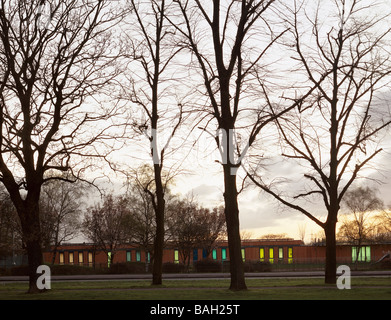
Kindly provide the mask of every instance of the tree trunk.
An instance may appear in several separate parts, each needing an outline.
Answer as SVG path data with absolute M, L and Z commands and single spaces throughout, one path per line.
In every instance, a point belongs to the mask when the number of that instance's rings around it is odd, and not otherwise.
M 325 229 L 326 241 L 326 253 L 325 276 L 325 284 L 336 284 L 336 267 L 337 269 L 336 260 L 336 221 L 326 223 Z
M 154 244 L 154 253 L 152 277 L 152 285 L 161 285 L 162 283 L 163 252 L 164 246 L 164 238 L 165 204 L 164 193 L 162 181 L 161 176 L 161 169 L 160 165 L 155 163 L 154 165 L 155 173 L 156 195 L 157 201 L 155 210 L 156 228 L 156 232 Z
M 225 207 L 225 214 L 227 227 L 228 243 L 230 259 L 230 271 L 231 279 L 230 290 L 246 290 L 247 288 L 245 281 L 243 263 L 241 252 L 241 244 L 239 222 L 239 211 L 237 199 L 236 175 L 231 174 L 231 165 L 226 164 L 224 167 L 224 179 L 225 189 L 224 193 Z
M 20 218 L 23 234 L 23 239 L 26 245 L 27 254 L 28 258 L 29 270 L 29 286 L 28 293 L 36 293 L 43 292 L 37 286 L 37 279 L 41 275 L 37 274 L 37 267 L 43 264 L 43 257 L 41 245 L 41 235 L 39 215 L 39 208 L 38 204 L 33 204 L 31 205 L 27 204 L 23 210 L 19 209 L 18 213 Z

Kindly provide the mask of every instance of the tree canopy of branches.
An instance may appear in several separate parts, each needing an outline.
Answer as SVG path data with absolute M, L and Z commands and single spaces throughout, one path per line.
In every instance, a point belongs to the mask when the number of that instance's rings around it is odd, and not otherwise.
M 283 142 L 282 151 L 283 156 L 290 161 L 297 161 L 305 170 L 306 189 L 288 197 L 289 192 L 280 185 L 281 190 L 277 190 L 276 183 L 268 183 L 255 174 L 252 179 L 257 185 L 288 207 L 299 211 L 323 228 L 326 238 L 326 268 L 325 283 L 336 283 L 336 226 L 341 204 L 349 189 L 371 162 L 383 150 L 379 145 L 380 133 L 391 124 L 389 111 L 381 99 L 381 91 L 389 82 L 391 62 L 387 41 L 391 29 L 381 27 L 388 16 L 371 14 L 371 8 L 366 1 L 346 1 L 338 0 L 326 4 L 319 1 L 311 12 L 306 1 L 295 1 L 293 8 L 286 6 L 286 11 L 292 15 L 288 20 L 294 41 L 290 44 L 295 51 L 294 60 L 298 65 L 296 72 L 300 75 L 303 70 L 301 84 L 297 88 L 316 84 L 316 90 L 302 102 L 299 108 L 290 113 L 289 117 L 279 118 L 276 122 Z M 319 218 L 303 202 L 310 201 L 313 196 L 322 201 L 327 216 L 325 221 Z M 298 189 L 290 187 L 289 191 L 293 192 Z M 310 26 L 303 30 L 305 24 Z
M 125 41 L 129 52 L 126 63 L 128 69 L 126 73 L 129 81 L 123 87 L 123 98 L 128 100 L 133 111 L 132 127 L 137 133 L 147 137 L 153 166 L 153 183 L 155 189 L 153 193 L 149 192 L 155 213 L 155 225 L 157 231 L 155 235 L 152 283 L 159 286 L 162 282 L 162 267 L 166 202 L 164 190 L 164 181 L 162 172 L 166 164 L 166 157 L 170 157 L 175 151 L 170 144 L 184 118 L 183 107 L 181 103 L 175 100 L 175 70 L 170 67 L 174 58 L 181 49 L 174 46 L 172 27 L 168 22 L 166 18 L 170 10 L 170 1 L 129 0 L 132 13 L 129 17 L 131 29 L 127 32 L 128 36 Z M 137 117 L 135 109 L 139 110 L 138 114 L 143 116 Z M 166 141 L 163 140 L 164 132 Z
M 241 248 L 237 180 L 237 171 L 241 164 L 241 160 L 255 140 L 260 131 L 275 115 L 271 114 L 268 108 L 263 108 L 259 102 L 251 101 L 252 90 L 258 86 L 258 95 L 265 89 L 263 75 L 261 71 L 262 61 L 268 50 L 284 32 L 269 32 L 267 15 L 272 12 L 270 9 L 275 0 L 209 1 L 181 1 L 176 1 L 182 15 L 171 21 L 176 26 L 177 32 L 185 38 L 180 44 L 191 51 L 196 63 L 191 62 L 191 67 L 196 69 L 200 83 L 204 85 L 204 98 L 199 100 L 205 102 L 194 106 L 195 110 L 201 111 L 202 117 L 208 124 L 216 122 L 216 134 L 212 134 L 222 155 L 221 161 L 224 179 L 224 190 L 225 212 L 229 247 L 231 280 L 230 289 L 235 290 L 246 290 Z M 240 140 L 239 133 L 234 132 L 240 128 L 244 129 L 244 147 L 233 142 Z M 256 35 L 264 35 L 263 39 L 259 40 Z M 243 99 L 247 100 L 248 104 L 244 107 Z
M 126 197 L 109 194 L 103 198 L 103 204 L 98 204 L 89 208 L 84 218 L 83 225 L 83 232 L 96 246 L 99 249 L 106 253 L 108 260 L 108 265 L 111 266 L 114 261 L 115 255 L 121 245 L 129 241 L 131 234 L 131 230 L 129 230 L 129 218 L 130 216 L 128 200 Z
M 201 207 L 192 199 L 185 199 L 174 202 L 170 207 L 172 213 L 168 222 L 169 226 L 169 231 L 171 235 L 170 242 L 175 245 L 187 267 L 189 267 L 191 254 L 194 249 L 201 248 L 206 251 L 206 255 L 208 256 L 212 250 L 215 241 L 225 233 L 225 218 L 222 208 L 215 208 L 211 210 Z
M 109 69 L 111 57 L 115 54 L 116 46 L 111 43 L 115 38 L 110 35 L 108 31 L 115 22 L 115 10 L 107 6 L 112 2 L 103 0 L 93 1 L 68 0 L 64 1 L 45 1 L 1 0 L 0 6 L 0 179 L 8 191 L 19 216 L 28 255 L 30 279 L 29 292 L 39 291 L 36 285 L 37 267 L 42 264 L 41 237 L 39 214 L 39 202 L 42 184 L 55 177 L 45 177 L 45 173 L 51 170 L 63 172 L 72 172 L 72 181 L 83 173 L 87 165 L 79 159 L 85 156 L 103 157 L 106 153 L 104 148 L 100 149 L 100 155 L 95 148 L 99 138 L 105 137 L 108 125 L 103 122 L 108 120 L 112 111 L 95 104 L 94 108 L 85 107 L 89 97 L 108 86 L 115 70 Z
M 53 253 L 52 264 L 54 264 L 58 246 L 64 242 L 70 241 L 79 235 L 81 224 L 81 217 L 83 206 L 83 197 L 86 193 L 86 188 L 79 182 L 75 182 L 75 184 L 71 184 L 65 181 L 59 180 L 50 180 L 42 188 L 42 193 L 40 199 L 40 213 L 42 240 L 43 247 L 51 249 Z
M 342 222 L 338 232 L 338 237 L 359 248 L 366 242 L 370 242 L 376 240 L 376 234 L 375 236 L 377 221 L 376 216 L 383 208 L 383 203 L 377 195 L 376 190 L 370 187 L 358 187 L 347 192 L 343 200 L 343 204 L 345 208 L 345 218 Z

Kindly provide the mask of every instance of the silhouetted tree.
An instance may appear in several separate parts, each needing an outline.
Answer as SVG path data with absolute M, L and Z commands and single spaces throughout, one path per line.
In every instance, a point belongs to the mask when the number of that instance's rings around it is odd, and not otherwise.
M 166 202 L 163 171 L 167 162 L 166 156 L 172 154 L 173 149 L 169 146 L 184 118 L 183 113 L 183 106 L 180 102 L 175 101 L 176 87 L 174 80 L 176 71 L 171 68 L 172 62 L 181 48 L 175 47 L 172 40 L 173 36 L 172 26 L 168 23 L 166 16 L 170 10 L 170 1 L 138 0 L 129 0 L 132 11 L 131 29 L 128 34 L 127 43 L 129 50 L 128 72 L 130 81 L 127 88 L 123 84 L 124 90 L 123 97 L 135 104 L 142 116 L 138 118 L 133 116 L 133 128 L 140 134 L 147 136 L 150 144 L 150 150 L 153 168 L 153 192 L 149 192 L 155 215 L 155 225 L 156 229 L 154 242 L 152 280 L 152 284 L 158 285 L 162 284 L 162 271 Z M 137 114 L 132 105 L 133 114 Z
M 84 157 L 105 157 L 110 149 L 96 149 L 99 138 L 107 138 L 108 121 L 113 111 L 113 107 L 108 111 L 88 98 L 99 91 L 103 94 L 103 89 L 109 89 L 109 81 L 114 75 L 111 61 L 117 53 L 117 47 L 112 43 L 116 38 L 107 31 L 116 23 L 116 7 L 108 7 L 113 2 L 104 0 L 90 1 L 71 0 L 61 1 L 53 0 L 47 1 L 1 0 L 0 6 L 0 179 L 9 193 L 20 220 L 29 263 L 29 292 L 39 292 L 36 283 L 38 266 L 43 264 L 41 226 L 39 215 L 39 203 L 42 186 L 46 181 L 58 178 L 44 176 L 49 171 L 70 172 L 71 179 L 65 179 L 72 182 L 81 177 L 88 165 L 80 159 Z
M 210 209 L 201 207 L 194 199 L 182 199 L 174 202 L 170 207 L 172 213 L 168 222 L 171 235 L 170 240 L 178 249 L 182 259 L 188 268 L 189 267 L 191 254 L 194 249 L 203 248 L 206 252 L 207 257 L 211 252 L 215 242 L 225 231 L 225 219 L 223 210 L 219 208 Z
M 81 225 L 81 217 L 83 206 L 83 201 L 82 197 L 86 195 L 86 188 L 79 182 L 73 184 L 60 180 L 52 180 L 43 185 L 39 204 L 40 208 L 40 215 L 42 231 L 42 242 L 44 247 L 50 248 L 53 253 L 52 264 L 54 264 L 58 246 L 63 242 L 69 241 L 73 239 L 79 234 Z
M 225 212 L 230 260 L 230 269 L 231 279 L 230 290 L 246 290 L 241 247 L 238 198 L 237 173 L 242 164 L 244 157 L 259 135 L 262 129 L 278 117 L 299 105 L 302 98 L 301 96 L 288 108 L 270 107 L 267 103 L 268 81 L 272 82 L 272 73 L 266 71 L 266 66 L 271 61 L 266 59 L 269 50 L 288 30 L 272 30 L 275 25 L 272 17 L 275 17 L 273 7 L 275 0 L 224 0 L 207 1 L 175 0 L 182 14 L 170 20 L 184 39 L 177 44 L 190 50 L 192 54 L 189 66 L 195 70 L 194 79 L 204 86 L 202 92 L 197 83 L 197 90 L 203 94 L 194 104 L 194 109 L 201 112 L 201 119 L 205 119 L 207 126 L 201 129 L 210 133 L 209 127 L 215 123 L 216 133 L 212 135 L 222 156 L 221 162 L 224 180 L 224 192 Z
M 293 7 L 286 6 L 290 28 L 294 41 L 290 45 L 295 51 L 294 59 L 298 64 L 296 71 L 300 77 L 297 86 L 316 85 L 316 90 L 302 101 L 300 108 L 290 113 L 289 117 L 279 118 L 276 122 L 283 142 L 282 151 L 283 156 L 302 165 L 305 171 L 304 176 L 308 184 L 303 191 L 293 188 L 278 190 L 276 182 L 268 183 L 255 173 L 252 177 L 253 182 L 287 206 L 299 211 L 323 228 L 326 238 L 326 256 L 325 283 L 336 284 L 336 227 L 341 204 L 353 182 L 357 180 L 362 172 L 368 165 L 383 149 L 379 146 L 379 133 L 390 125 L 390 113 L 382 102 L 379 92 L 388 83 L 391 72 L 390 45 L 386 38 L 390 33 L 390 28 L 383 26 L 388 14 L 371 15 L 371 10 L 377 8 L 369 6 L 367 1 L 348 1 L 339 0 L 328 3 L 318 1 L 312 14 L 305 1 L 295 1 Z M 313 201 L 314 196 L 316 201 L 321 201 L 327 215 L 325 221 L 317 217 L 307 205 Z
M 83 222 L 83 232 L 85 236 L 93 242 L 96 247 L 106 253 L 108 260 L 108 265 L 111 266 L 114 261 L 115 255 L 122 245 L 128 240 L 131 233 L 128 222 L 130 214 L 128 200 L 126 197 L 109 194 L 103 197 L 103 204 L 98 204 L 88 209 Z
M 373 236 L 376 223 L 373 212 L 383 208 L 383 203 L 377 195 L 375 189 L 368 187 L 357 187 L 357 188 L 347 191 L 342 202 L 345 207 L 346 220 L 343 220 L 338 232 L 338 236 L 357 248 L 357 252 L 359 252 L 362 246 L 365 241 L 372 241 Z M 355 258 L 358 259 L 359 255 Z

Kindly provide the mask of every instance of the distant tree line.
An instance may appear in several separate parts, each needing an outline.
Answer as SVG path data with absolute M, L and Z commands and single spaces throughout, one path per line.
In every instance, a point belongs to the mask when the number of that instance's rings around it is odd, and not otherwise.
M 110 264 L 114 263 L 116 254 L 121 245 L 128 244 L 135 244 L 150 254 L 152 264 L 154 257 L 154 241 L 156 234 L 153 209 L 148 195 L 137 186 L 129 186 L 129 191 L 121 195 L 110 193 L 103 195 L 101 200 L 90 206 L 85 203 L 89 193 L 88 188 L 80 183 L 73 185 L 63 181 L 54 180 L 44 186 L 40 206 L 43 246 L 47 250 L 53 252 L 52 264 L 54 263 L 58 246 L 79 237 L 93 244 L 96 249 L 106 253 Z M 188 267 L 190 262 L 190 254 L 194 248 L 201 248 L 210 254 L 217 239 L 221 239 L 226 236 L 225 221 L 222 207 L 210 208 L 201 207 L 194 197 L 182 198 L 171 194 L 167 206 L 167 217 L 165 223 L 165 242 L 163 246 L 175 246 Z M 0 210 L 0 256 L 9 256 L 13 253 L 24 253 L 24 243 L 22 234 L 15 210 L 6 192 L 2 190 L 1 195 L 3 200 Z

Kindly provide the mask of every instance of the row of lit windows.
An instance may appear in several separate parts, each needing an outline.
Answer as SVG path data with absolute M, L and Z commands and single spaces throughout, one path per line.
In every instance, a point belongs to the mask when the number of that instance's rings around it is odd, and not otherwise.
M 284 250 L 281 246 L 277 248 L 277 257 L 275 257 L 275 247 L 270 247 L 266 248 L 262 247 L 259 250 L 259 261 L 264 262 L 268 262 L 272 264 L 277 261 L 282 261 L 284 258 Z M 371 262 L 371 248 L 368 246 L 364 246 L 359 248 L 355 247 L 352 247 L 352 261 L 367 262 Z M 70 251 L 68 253 L 68 264 L 75 264 L 75 258 L 77 255 L 77 263 L 81 265 L 84 264 L 84 251 L 78 251 L 74 252 Z M 126 262 L 141 262 L 141 250 L 128 250 L 126 253 Z M 287 247 L 287 259 L 288 263 L 293 263 L 293 247 Z M 92 267 L 93 261 L 93 252 L 87 252 L 87 259 L 86 264 Z M 227 248 L 221 248 L 221 260 L 223 261 L 227 260 Z M 65 256 L 64 252 L 59 252 L 59 260 L 60 264 L 65 264 Z M 179 264 L 179 250 L 174 250 L 174 262 Z M 212 259 L 217 261 L 217 249 L 212 249 Z M 244 247 L 241 251 L 243 261 L 246 261 L 246 252 Z M 195 248 L 193 258 L 198 261 L 198 256 L 197 249 Z M 149 251 L 146 254 L 146 262 L 149 263 L 151 258 Z M 109 264 L 111 254 L 109 251 L 108 256 L 108 262 Z M 135 251 L 135 255 L 131 253 Z
M 139 250 L 130 250 L 126 251 L 126 262 L 133 262 L 131 261 L 141 262 L 141 251 Z M 147 252 L 146 255 L 146 259 L 149 264 L 150 261 L 150 252 Z M 133 259 L 132 255 L 132 251 L 135 251 L 135 256 Z
M 259 248 L 259 261 L 263 262 L 268 261 L 273 264 L 275 260 L 274 253 L 274 248 L 272 247 L 268 248 L 268 260 L 266 260 L 265 255 L 266 249 L 262 247 L 263 248 Z M 135 261 L 137 262 L 141 262 L 141 250 L 127 250 L 126 253 L 126 261 L 129 262 Z M 76 252 L 78 259 L 78 264 L 84 264 L 84 255 L 82 251 Z M 75 256 L 74 252 L 70 251 L 68 254 L 68 264 L 74 264 Z M 278 247 L 278 260 L 284 260 L 284 251 L 282 247 Z M 227 248 L 221 248 L 221 257 L 222 261 L 227 260 Z M 293 250 L 290 246 L 288 249 L 288 262 L 291 263 L 293 259 Z M 87 263 L 92 266 L 93 260 L 93 256 L 92 252 L 88 252 L 87 257 Z M 59 252 L 59 258 L 60 264 L 65 264 L 65 257 L 64 252 Z M 174 250 L 174 262 L 179 263 L 179 250 Z M 217 261 L 217 249 L 212 249 L 212 259 Z M 245 251 L 242 247 L 241 252 L 243 260 L 244 261 L 246 260 Z M 146 257 L 146 261 L 150 263 L 150 254 L 151 253 L 147 252 Z M 109 251 L 108 256 L 108 260 L 110 260 L 111 254 Z M 132 254 L 133 251 L 136 254 Z M 360 252 L 360 258 L 362 255 Z
M 75 257 L 75 253 L 71 251 L 69 252 L 68 253 L 68 263 L 70 264 L 74 264 Z M 80 252 L 77 252 L 78 262 L 78 264 L 84 264 L 84 255 L 82 251 L 78 251 Z M 92 265 L 93 263 L 93 256 L 92 252 L 88 252 L 87 257 L 87 261 L 88 265 Z M 65 262 L 65 256 L 64 252 L 59 252 L 59 260 L 60 264 L 64 264 Z
M 267 248 L 268 254 L 268 259 L 265 258 L 265 248 L 261 247 L 263 248 L 259 248 L 259 261 L 263 262 L 268 261 L 268 262 L 273 264 L 275 262 L 274 249 L 276 248 L 271 247 Z M 293 261 L 293 249 L 292 247 L 288 247 L 288 254 L 287 259 L 288 257 L 288 263 L 292 263 Z M 278 247 L 278 260 L 281 261 L 284 259 L 284 251 L 282 247 Z M 223 261 L 227 260 L 227 249 L 225 248 L 221 248 L 221 260 Z M 179 263 L 179 252 L 178 250 L 174 250 L 174 262 Z M 212 258 L 213 260 L 217 260 L 217 249 L 213 249 L 212 252 Z M 241 253 L 243 261 L 245 261 L 246 260 L 245 249 L 246 248 L 242 248 Z
M 76 255 L 78 259 L 77 262 L 78 264 L 83 265 L 84 263 L 84 255 L 83 251 L 76 251 L 78 252 L 69 251 L 68 254 L 68 264 L 73 264 L 75 263 L 75 259 Z M 127 251 L 126 254 L 126 261 L 129 262 L 135 261 L 140 262 L 141 260 L 141 251 L 139 250 L 132 250 L 135 251 L 135 256 L 136 257 L 132 258 L 132 251 Z M 87 256 L 87 264 L 91 266 L 92 266 L 93 262 L 93 253 L 88 251 Z M 65 264 L 65 253 L 63 252 L 59 252 L 59 263 L 61 264 Z M 146 256 L 147 260 L 147 262 L 150 262 L 150 253 L 148 252 Z M 108 252 L 108 263 L 110 262 L 111 256 L 111 252 Z

